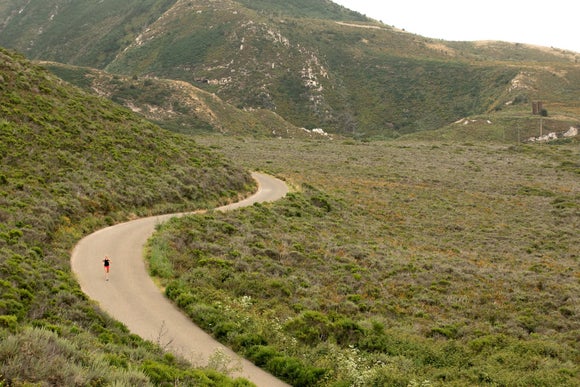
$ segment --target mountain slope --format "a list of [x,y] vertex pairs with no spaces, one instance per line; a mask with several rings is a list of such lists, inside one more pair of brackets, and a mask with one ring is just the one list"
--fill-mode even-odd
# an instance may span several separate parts
[[121,2],[109,0],[96,2],[79,1],[43,0],[24,1],[18,0],[6,0],[0,7],[2,18],[0,34],[2,38],[1,45],[13,47],[33,58],[41,57],[65,63],[74,63],[99,68],[114,60],[115,56],[141,31],[162,15],[176,0],[130,0]]
[[216,372],[192,370],[182,360],[164,355],[159,347],[130,335],[127,330],[89,303],[70,272],[69,259],[70,249],[81,236],[100,227],[141,214],[196,208],[227,202],[254,187],[250,175],[188,138],[162,130],[129,111],[103,98],[97,98],[65,83],[46,71],[31,65],[20,56],[0,49],[0,264],[0,384],[47,383],[55,385],[82,385],[115,384],[129,385],[174,384],[177,378],[184,383],[210,385],[210,381],[227,384],[233,382]]
[[[580,69],[578,54],[559,50],[496,42],[448,42],[430,39],[400,31],[324,0],[303,0],[289,4],[279,1],[244,1],[222,0],[209,2],[200,0],[148,1],[139,6],[132,2],[120,3],[108,0],[87,7],[61,0],[52,0],[50,5],[38,0],[12,0],[0,8],[0,43],[21,50],[32,58],[95,67],[126,76],[155,77],[185,81],[216,95],[231,105],[248,110],[265,109],[273,111],[295,126],[368,137],[395,137],[404,133],[435,129],[463,117],[492,111],[516,99],[528,101],[541,99],[579,114],[577,100]],[[525,74],[535,74],[529,78],[534,87],[512,94],[512,82]],[[562,81],[558,90],[551,88],[553,74]],[[84,28],[87,20],[91,20],[90,27]]]
[[184,81],[154,78],[143,78],[114,75],[100,70],[61,64],[54,62],[43,62],[42,65],[63,79],[87,90],[108,98],[142,115],[149,120],[169,130],[191,134],[213,132],[232,135],[249,134],[267,136],[301,138],[317,138],[326,137],[325,133],[319,133],[295,127],[274,112],[264,109],[245,111],[226,103],[214,94],[207,92]]

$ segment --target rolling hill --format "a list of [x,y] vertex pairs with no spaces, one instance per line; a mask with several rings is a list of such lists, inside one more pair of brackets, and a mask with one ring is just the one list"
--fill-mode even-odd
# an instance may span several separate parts
[[86,90],[108,98],[117,103],[124,106],[167,129],[188,134],[217,133],[228,135],[253,135],[301,138],[326,138],[329,134],[296,127],[285,120],[274,112],[266,109],[259,109],[248,111],[239,109],[225,102],[215,95],[183,81],[147,77],[143,78],[114,75],[101,70],[49,62],[42,62],[43,66],[60,77]]
[[0,49],[0,385],[48,384],[53,385],[145,385],[171,383],[178,379],[190,384],[235,383],[223,375],[209,370],[194,370],[182,360],[163,354],[161,349],[134,336],[88,301],[70,271],[70,248],[84,235],[101,227],[141,215],[196,208],[227,202],[253,189],[255,185],[249,174],[210,150],[195,143],[191,138],[166,131],[104,98],[99,98],[73,87],[14,53]]
[[[578,345],[578,139],[543,147],[514,144],[542,129],[561,132],[580,123],[580,69],[578,53],[502,42],[445,42],[403,32],[324,0],[212,0],[102,0],[95,2],[59,0],[7,0],[0,2],[0,45],[18,50],[40,66],[11,51],[0,50],[0,384],[50,383],[54,385],[247,385],[209,369],[198,370],[131,334],[88,301],[69,271],[69,250],[82,236],[101,227],[138,216],[222,204],[254,189],[249,174],[216,152],[223,152],[244,166],[278,173],[297,189],[273,207],[258,205],[237,214],[208,214],[198,218],[184,218],[159,229],[151,246],[168,246],[166,277],[158,279],[172,299],[208,331],[268,370],[298,385],[334,384],[366,385],[575,385],[580,375]],[[255,138],[246,135],[321,138],[328,131],[341,141],[301,141]],[[180,133],[219,132],[225,136],[192,137],[164,130],[149,121]],[[531,102],[543,101],[547,116],[531,114]],[[369,139],[399,138],[395,141],[354,141],[341,136]]]
[[291,3],[279,1],[240,1],[150,0],[142,2],[105,0],[91,5],[65,1],[13,0],[0,5],[0,44],[17,49],[32,58],[101,69],[125,77],[172,79],[185,82],[216,95],[225,102],[246,112],[270,110],[293,126],[369,138],[392,138],[408,133],[436,129],[465,117],[507,109],[529,110],[529,104],[536,100],[544,100],[549,110],[577,121],[580,70],[577,53],[526,45],[497,42],[448,42],[430,39],[398,30],[325,0],[303,0]]

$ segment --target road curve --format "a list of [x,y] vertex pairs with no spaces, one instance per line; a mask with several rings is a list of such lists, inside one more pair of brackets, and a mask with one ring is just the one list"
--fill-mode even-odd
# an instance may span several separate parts
[[[193,323],[163,295],[148,274],[143,257],[143,247],[155,230],[155,226],[175,216],[180,216],[184,214],[170,214],[139,219],[102,229],[82,239],[74,248],[71,257],[71,267],[84,293],[114,318],[123,323],[134,333],[145,339],[158,343],[169,351],[182,356],[197,366],[205,366],[212,355],[219,351],[232,361],[227,368],[235,368],[232,376],[245,378],[260,386],[286,386],[288,385],[248,361],[240,357],[227,347],[219,343]],[[285,196],[288,191],[285,183],[271,176],[253,172],[252,177],[258,182],[258,189],[256,193],[242,201],[218,208],[221,212],[261,202],[275,201]],[[111,272],[108,281],[105,281],[102,263],[105,254],[111,258]]]

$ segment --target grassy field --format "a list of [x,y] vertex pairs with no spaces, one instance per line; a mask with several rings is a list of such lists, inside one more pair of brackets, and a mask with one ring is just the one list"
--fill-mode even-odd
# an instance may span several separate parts
[[167,294],[201,326],[252,360],[295,385],[349,386],[388,385],[444,385],[567,386],[580,384],[579,256],[580,172],[578,143],[531,145],[480,144],[424,141],[359,143],[352,141],[329,142],[208,137],[197,139],[251,169],[269,172],[285,179],[293,190],[283,201],[224,214],[218,213],[179,219],[161,228],[151,243],[150,265],[153,273],[162,278]]

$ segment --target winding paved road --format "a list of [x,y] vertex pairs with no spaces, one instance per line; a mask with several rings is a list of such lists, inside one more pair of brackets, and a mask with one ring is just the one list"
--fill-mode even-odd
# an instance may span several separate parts
[[[211,356],[218,351],[226,355],[233,362],[227,366],[237,369],[231,375],[245,378],[260,386],[287,386],[287,385],[245,359],[241,358],[228,348],[218,342],[194,324],[163,295],[148,274],[143,257],[143,248],[148,238],[153,234],[156,225],[181,214],[170,214],[140,219],[112,226],[98,231],[82,239],[73,250],[71,258],[71,266],[83,291],[111,316],[124,324],[134,333],[145,339],[158,343],[169,351],[181,355],[195,365],[200,366],[206,365]],[[221,212],[261,202],[275,201],[285,196],[288,190],[285,183],[268,175],[253,173],[252,175],[258,183],[258,191],[250,197],[242,201],[218,208]],[[111,271],[109,280],[105,281],[102,264],[105,254],[111,258]]]

